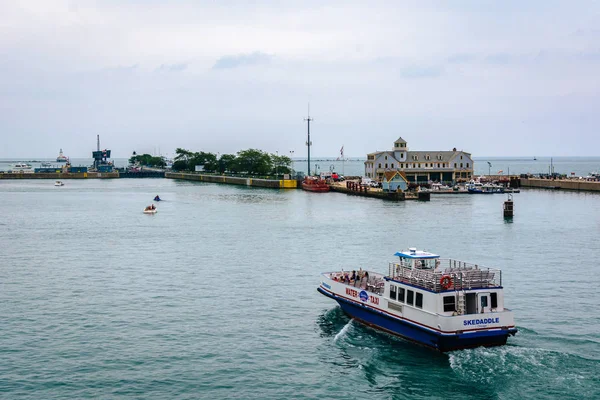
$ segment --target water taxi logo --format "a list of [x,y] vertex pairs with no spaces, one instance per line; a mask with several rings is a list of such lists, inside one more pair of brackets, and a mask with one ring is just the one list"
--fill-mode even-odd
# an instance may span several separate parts
[[360,292],[359,296],[362,301],[365,302],[367,301],[369,297],[366,291],[364,291],[364,290]]

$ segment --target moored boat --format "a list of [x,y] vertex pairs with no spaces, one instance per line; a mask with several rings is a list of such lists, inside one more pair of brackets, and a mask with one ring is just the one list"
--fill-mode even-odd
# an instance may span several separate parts
[[314,177],[306,177],[302,183],[302,189],[305,190],[315,192],[329,192],[330,190],[329,186],[325,180]]
[[489,183],[483,184],[477,182],[467,185],[467,189],[469,193],[474,194],[487,194],[504,193],[504,187],[500,185],[497,185]]
[[30,164],[24,163],[15,163],[11,168],[13,172],[29,172],[32,170],[32,166]]
[[394,254],[399,257],[399,262],[389,264],[387,275],[371,271],[359,272],[354,279],[345,271],[323,273],[318,292],[337,301],[346,314],[366,324],[443,352],[473,347],[505,345],[508,337],[517,333],[512,311],[504,307],[504,294],[500,270],[449,259],[442,260],[438,255],[412,248]]

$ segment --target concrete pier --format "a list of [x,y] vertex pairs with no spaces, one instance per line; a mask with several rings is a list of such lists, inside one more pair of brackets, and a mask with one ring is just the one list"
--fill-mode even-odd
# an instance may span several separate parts
[[71,173],[62,173],[64,172],[54,173],[6,173],[0,172],[0,179],[51,179],[55,180],[72,179],[104,179],[119,178],[119,173],[115,171],[116,172],[93,172]]
[[570,179],[556,180],[550,179],[528,178],[521,178],[520,183],[522,187],[534,188],[557,189],[580,191],[585,191],[600,192],[600,181],[588,181],[581,179]]
[[239,177],[220,175],[214,175],[191,173],[167,172],[165,174],[165,178],[198,181],[212,183],[221,183],[239,185],[259,187],[283,189],[295,189],[301,187],[296,180],[291,180],[261,179],[255,178]]

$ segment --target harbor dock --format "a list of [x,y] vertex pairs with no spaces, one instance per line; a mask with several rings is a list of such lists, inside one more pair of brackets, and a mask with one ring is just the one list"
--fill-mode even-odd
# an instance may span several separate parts
[[297,180],[293,179],[265,179],[245,177],[240,177],[221,175],[216,175],[193,173],[165,172],[165,178],[198,181],[212,183],[220,183],[238,185],[258,187],[282,189],[296,189],[301,187]]
[[600,192],[600,181],[591,181],[580,179],[543,179],[530,177],[528,178],[521,178],[520,183],[522,187],[529,188],[557,189],[577,191],[585,191]]

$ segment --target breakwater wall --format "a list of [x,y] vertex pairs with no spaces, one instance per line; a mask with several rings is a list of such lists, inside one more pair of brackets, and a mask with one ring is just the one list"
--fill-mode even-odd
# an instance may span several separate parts
[[71,173],[53,172],[55,173],[0,173],[0,179],[52,179],[56,180],[71,179],[102,179],[119,178],[119,172],[93,172]]
[[219,183],[269,188],[282,189],[295,189],[301,187],[297,180],[288,180],[266,179],[239,177],[220,175],[214,175],[191,173],[187,173],[165,172],[165,178],[198,181],[212,183]]
[[525,178],[521,178],[520,183],[522,187],[534,188],[557,189],[580,191],[589,191],[600,192],[600,181],[590,181],[575,179],[556,180],[548,179]]

